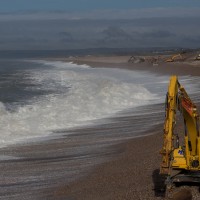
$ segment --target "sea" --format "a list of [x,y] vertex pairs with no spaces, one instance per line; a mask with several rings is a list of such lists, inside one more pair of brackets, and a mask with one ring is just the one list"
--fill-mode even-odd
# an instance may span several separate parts
[[[105,119],[115,117],[123,114],[134,115],[145,113],[147,104],[151,107],[149,114],[157,112],[153,106],[164,102],[166,92],[167,92],[169,77],[142,71],[130,71],[121,69],[101,68],[95,68],[85,65],[80,65],[59,61],[50,61],[28,56],[18,54],[9,56],[0,59],[0,147],[6,146],[20,142],[29,141],[54,135],[59,131],[65,129],[69,129],[100,123],[105,123]],[[199,78],[187,76],[180,77],[181,81],[187,89],[189,94],[195,95],[199,87]],[[152,121],[151,125],[163,122],[163,117],[159,120]],[[164,109],[158,111],[164,113]],[[134,110],[139,109],[136,113]]]
[[[43,57],[26,55],[17,53],[9,55],[7,52],[0,56],[0,168],[3,167],[3,172],[1,182],[0,196],[6,199],[18,199],[22,197],[26,199],[43,199],[43,193],[36,192],[38,188],[43,189],[51,188],[66,180],[69,182],[85,173],[91,167],[102,162],[104,160],[113,156],[114,150],[107,150],[111,146],[132,138],[152,134],[150,130],[164,122],[164,104],[170,76],[151,73],[147,71],[131,70],[104,67],[100,68],[96,68],[86,65],[79,65],[69,62],[57,61],[53,61],[51,55],[46,54]],[[180,76],[179,79],[181,83],[186,89],[191,98],[195,103],[199,103],[200,99],[200,78],[193,76]],[[19,189],[24,186],[24,193],[21,194]],[[36,165],[33,171],[28,168]],[[46,163],[46,172],[44,169],[44,163]]]

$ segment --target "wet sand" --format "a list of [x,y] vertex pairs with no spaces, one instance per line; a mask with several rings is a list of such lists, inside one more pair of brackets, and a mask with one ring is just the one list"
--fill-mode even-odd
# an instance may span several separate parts
[[122,148],[123,151],[119,157],[99,166],[88,176],[70,185],[67,185],[57,189],[55,195],[62,197],[67,197],[73,199],[87,199],[89,200],[112,199],[161,199],[165,195],[160,191],[160,187],[164,184],[159,178],[159,166],[160,158],[159,153],[160,145],[162,142],[162,134],[154,130],[155,135],[139,138],[134,139],[115,147],[116,148]]
[[[1,199],[57,199],[74,200],[82,199],[86,200],[129,199],[142,199],[147,200],[160,199],[164,199],[165,193],[161,190],[163,186],[163,181],[159,175],[159,168],[161,157],[158,153],[162,146],[162,134],[163,124],[161,123],[146,130],[143,134],[151,134],[147,136],[131,139],[134,130],[137,136],[137,129],[144,127],[161,118],[164,119],[162,113],[158,114],[156,112],[149,116],[140,115],[140,117],[128,116],[119,117],[115,119],[108,119],[106,123],[92,127],[87,127],[75,130],[63,130],[57,133],[58,137],[46,141],[20,145],[1,149],[0,153],[9,159],[0,160],[0,169],[2,173],[0,175],[0,195]],[[165,66],[138,65],[127,63],[123,56],[123,60],[119,58],[114,63],[113,58],[109,58],[109,62],[104,58],[98,58],[100,62],[94,62],[94,60],[72,60],[76,63],[83,64],[87,64],[93,67],[115,67],[127,69],[145,70],[159,74],[200,75],[200,66],[174,64]],[[196,200],[200,197],[196,186],[192,188]],[[157,105],[155,109],[164,111],[163,105]],[[70,60],[62,59],[68,61]]]

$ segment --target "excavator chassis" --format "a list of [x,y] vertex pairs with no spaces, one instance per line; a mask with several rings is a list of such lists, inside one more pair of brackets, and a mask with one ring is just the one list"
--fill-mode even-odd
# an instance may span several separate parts
[[186,183],[200,183],[200,172],[198,171],[189,171],[183,170],[185,171],[182,171],[176,175],[172,177],[169,176],[167,180],[166,179],[166,184],[172,183],[170,184]]

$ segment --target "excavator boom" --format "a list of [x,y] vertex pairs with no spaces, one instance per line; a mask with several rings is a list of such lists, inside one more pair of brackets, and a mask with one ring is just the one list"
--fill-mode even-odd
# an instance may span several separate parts
[[162,161],[160,171],[160,173],[164,174],[168,174],[169,172],[170,162],[171,158],[170,158],[172,150],[173,150],[173,143],[172,145],[173,139],[173,131],[176,119],[175,120],[176,114],[177,102],[176,98],[177,98],[178,87],[177,82],[178,81],[176,76],[172,76],[170,80],[170,82],[167,94],[166,95],[165,110],[165,114],[164,133],[164,140],[163,147],[161,151],[162,157]]
[[178,54],[174,55],[164,61],[167,62],[173,62],[177,59],[180,58],[178,59],[182,59],[182,55],[181,54]]

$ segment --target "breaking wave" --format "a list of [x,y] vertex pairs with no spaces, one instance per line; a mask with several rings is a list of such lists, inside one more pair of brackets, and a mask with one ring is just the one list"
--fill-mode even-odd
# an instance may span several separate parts
[[[112,70],[100,69],[93,69],[85,65],[84,66],[80,66],[70,63],[37,61],[43,66],[50,66],[48,67],[30,71],[31,77],[30,81],[39,89],[52,91],[50,94],[35,98],[31,103],[17,108],[16,110],[12,111],[7,110],[4,104],[0,102],[0,146],[11,144],[35,137],[42,137],[50,134],[56,130],[76,127],[93,123],[94,120],[112,116],[119,111],[138,106],[149,104],[152,100],[157,98],[157,96],[148,91],[142,84],[135,83],[134,80],[124,81],[125,77],[119,78],[121,74],[126,73],[123,71],[113,69],[114,76],[112,76]],[[138,77],[137,73],[133,76]],[[129,72],[127,72],[127,78],[128,76]]]

